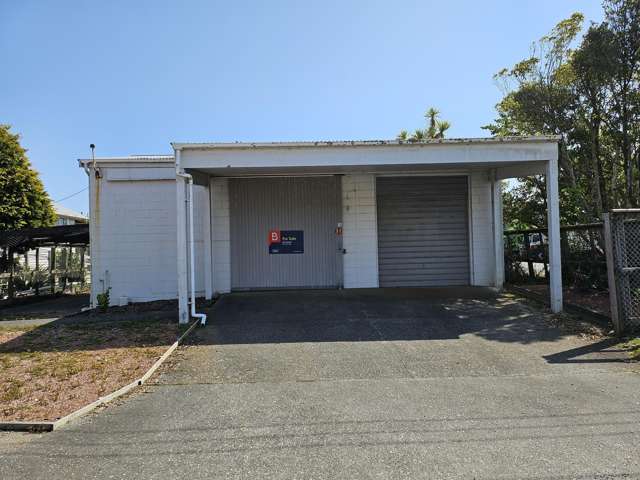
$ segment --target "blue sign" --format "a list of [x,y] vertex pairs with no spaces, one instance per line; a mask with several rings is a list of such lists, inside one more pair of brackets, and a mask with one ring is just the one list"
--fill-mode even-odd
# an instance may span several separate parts
[[284,231],[286,230],[279,231],[275,230],[270,233],[269,254],[300,254],[304,253],[304,240],[303,231],[299,230]]

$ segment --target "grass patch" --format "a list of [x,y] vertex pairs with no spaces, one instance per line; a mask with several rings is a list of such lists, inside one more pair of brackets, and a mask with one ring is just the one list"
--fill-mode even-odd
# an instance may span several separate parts
[[129,383],[144,374],[177,338],[181,329],[176,322],[164,320],[145,320],[141,313],[140,319],[135,321],[83,322],[63,324],[53,323],[37,326],[0,326],[0,421],[21,420],[55,420]]
[[622,344],[622,348],[628,351],[629,355],[632,360],[640,361],[640,337],[637,337],[626,342]]
[[22,326],[16,325],[3,325],[0,322],[0,334],[18,332],[22,333],[30,331],[40,327],[37,325]]
[[10,378],[5,384],[0,392],[0,400],[7,402],[14,401],[18,399],[22,396],[22,390],[24,382],[14,379]]

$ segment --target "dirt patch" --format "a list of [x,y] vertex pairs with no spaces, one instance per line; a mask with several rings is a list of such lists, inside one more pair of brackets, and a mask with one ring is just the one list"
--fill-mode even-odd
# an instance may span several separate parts
[[[608,291],[584,290],[571,287],[563,289],[563,301],[570,304],[582,307],[610,316],[610,304]],[[531,284],[517,284],[519,288],[525,289],[540,295],[548,296],[549,292],[548,285],[540,284],[541,285]]]
[[74,314],[81,311],[81,308],[89,306],[89,295],[83,294],[69,295],[71,294],[59,295],[34,296],[21,298],[10,301],[8,300],[0,301],[0,321],[7,320],[57,318]]
[[31,420],[53,420],[62,417],[142,376],[176,339],[182,329],[175,321],[164,319],[146,319],[139,315],[136,321],[125,320],[111,321],[105,316],[102,321],[67,323],[56,322],[38,327],[4,327],[0,325],[0,421]]

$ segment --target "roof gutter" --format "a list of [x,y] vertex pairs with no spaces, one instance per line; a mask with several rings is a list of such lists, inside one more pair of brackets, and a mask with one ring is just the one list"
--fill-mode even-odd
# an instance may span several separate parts
[[421,141],[381,140],[300,141],[278,142],[230,142],[192,143],[170,142],[174,149],[206,150],[215,149],[253,149],[276,148],[321,148],[370,147],[425,147],[441,145],[465,145],[519,143],[558,143],[562,137],[555,135],[546,135],[544,136],[516,136],[473,138],[432,139]]

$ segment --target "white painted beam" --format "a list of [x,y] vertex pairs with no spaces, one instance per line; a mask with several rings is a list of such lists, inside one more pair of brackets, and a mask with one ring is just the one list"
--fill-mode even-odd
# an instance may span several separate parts
[[542,175],[546,173],[546,162],[542,161],[538,162],[530,162],[519,165],[504,166],[496,169],[496,174],[495,178],[499,180],[502,179],[517,178],[538,175]]
[[186,169],[224,169],[232,173],[234,168],[259,168],[264,169],[294,167],[298,168],[311,167],[387,166],[434,165],[469,166],[473,165],[496,166],[525,162],[546,161],[557,156],[557,140],[548,142],[520,143],[513,142],[477,144],[439,144],[367,147],[303,148],[253,148],[239,149],[235,148],[206,150],[198,149],[186,149],[182,151],[182,167]]
[[561,266],[561,249],[560,226],[559,203],[558,170],[558,163],[557,157],[547,162],[546,180],[547,196],[548,249],[549,255],[550,287],[549,286],[551,310],[555,313],[561,312],[563,307],[562,277]]

